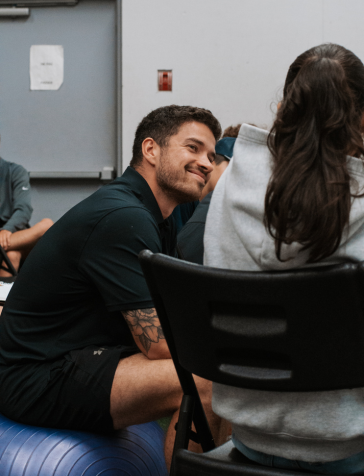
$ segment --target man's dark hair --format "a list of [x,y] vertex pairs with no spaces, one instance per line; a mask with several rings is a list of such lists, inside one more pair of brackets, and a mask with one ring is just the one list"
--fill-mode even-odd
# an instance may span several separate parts
[[170,106],[161,107],[149,113],[140,123],[136,131],[133,147],[133,156],[129,166],[135,168],[141,165],[143,157],[142,150],[142,143],[146,138],[151,137],[162,148],[166,147],[170,137],[177,134],[182,125],[189,122],[197,122],[205,124],[211,131],[216,141],[220,138],[222,130],[219,122],[210,111],[202,108],[187,106],[170,105]]

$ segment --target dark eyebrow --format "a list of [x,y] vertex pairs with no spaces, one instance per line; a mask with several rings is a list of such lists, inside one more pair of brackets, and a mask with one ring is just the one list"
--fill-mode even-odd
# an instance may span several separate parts
[[197,139],[192,137],[193,138],[187,138],[186,141],[192,141],[200,145],[204,146],[205,144],[201,141]]
[[[202,146],[205,146],[205,144],[201,141],[195,138],[191,137],[186,139],[186,142],[191,141],[192,141]],[[211,162],[213,162],[215,160],[216,156],[215,152],[210,153],[208,155],[212,157]]]

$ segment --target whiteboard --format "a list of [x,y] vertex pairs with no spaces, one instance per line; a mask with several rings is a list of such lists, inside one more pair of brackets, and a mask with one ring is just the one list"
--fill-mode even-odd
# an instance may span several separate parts
[[[80,0],[76,6],[30,8],[30,16],[16,19],[0,17],[0,131],[1,137],[0,156],[7,160],[22,164],[29,172],[82,172],[89,173],[101,171],[105,167],[116,167],[117,152],[116,57],[116,2],[111,0]],[[64,52],[64,82],[58,91],[31,91],[29,69],[31,45],[62,45]]]

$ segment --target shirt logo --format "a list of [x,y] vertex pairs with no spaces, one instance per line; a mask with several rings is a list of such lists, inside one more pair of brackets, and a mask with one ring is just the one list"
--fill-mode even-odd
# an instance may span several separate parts
[[26,191],[26,190],[30,189],[26,187],[22,187],[22,190]]
[[100,348],[99,350],[94,351],[93,355],[101,355],[104,350],[108,350],[104,348]]

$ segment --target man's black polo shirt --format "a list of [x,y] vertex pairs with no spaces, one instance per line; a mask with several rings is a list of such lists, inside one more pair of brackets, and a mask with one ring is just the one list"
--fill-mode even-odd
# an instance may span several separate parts
[[175,255],[176,236],[173,218],[164,219],[152,192],[144,178],[129,166],[123,175],[110,184],[105,186],[70,210],[45,234],[28,257],[14,285],[0,319],[0,383],[2,368],[25,363],[50,362],[58,359],[74,349],[81,349],[89,345],[116,345],[135,346],[132,336],[120,311],[154,307],[138,261],[138,254],[143,249]]

